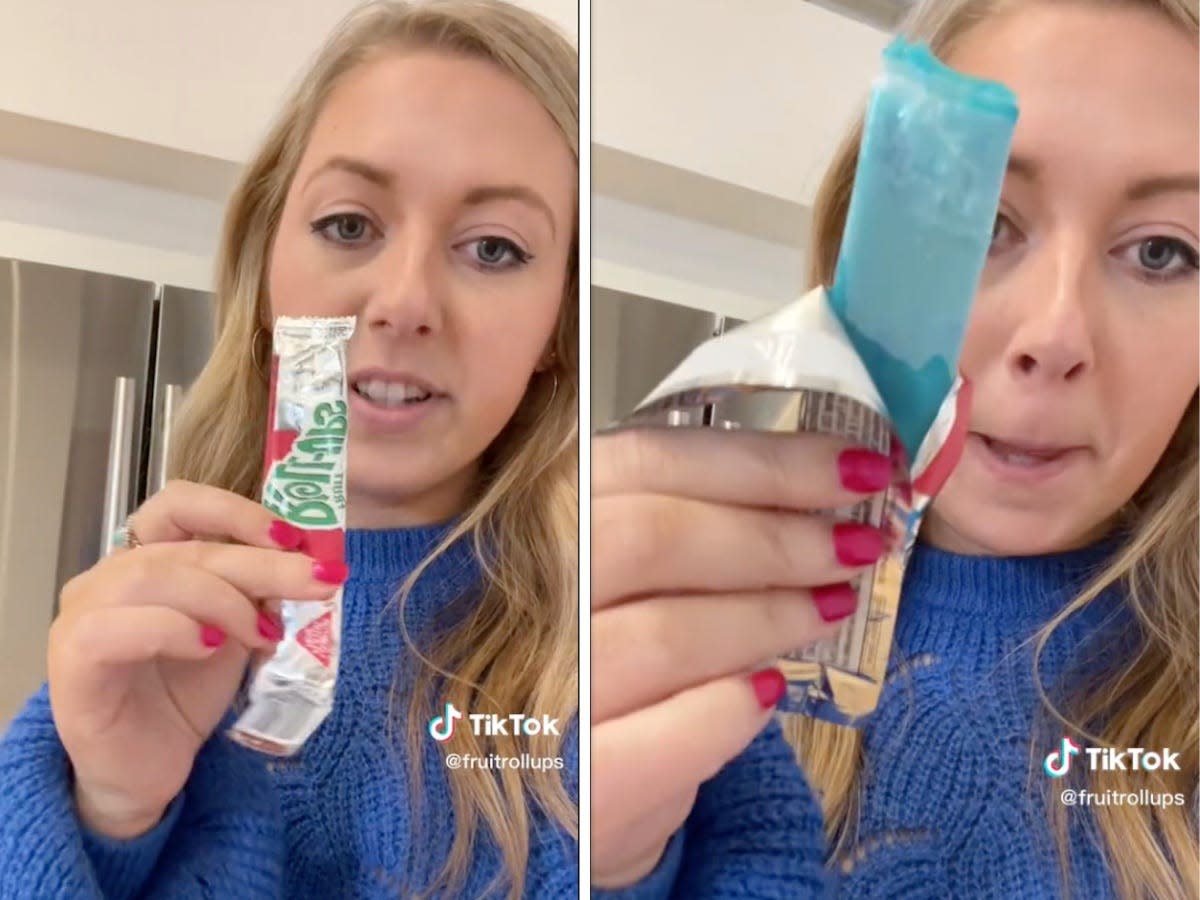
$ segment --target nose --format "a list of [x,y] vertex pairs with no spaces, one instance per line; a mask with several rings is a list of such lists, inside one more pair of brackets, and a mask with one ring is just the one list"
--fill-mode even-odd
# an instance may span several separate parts
[[424,233],[414,224],[390,236],[384,251],[376,258],[370,275],[372,282],[361,316],[370,330],[399,337],[423,337],[441,332],[445,310],[446,266],[439,245],[432,233]]
[[1091,261],[1084,241],[1064,237],[1043,246],[1038,263],[1029,270],[1032,276],[1023,287],[1026,300],[1018,305],[1020,316],[1008,347],[1007,365],[1017,380],[1032,384],[1043,384],[1077,380],[1093,367],[1095,354],[1089,299],[1097,288],[1092,281]]

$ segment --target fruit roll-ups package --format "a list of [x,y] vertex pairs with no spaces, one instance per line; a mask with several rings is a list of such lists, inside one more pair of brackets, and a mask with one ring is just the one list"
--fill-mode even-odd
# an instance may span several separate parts
[[884,72],[874,85],[834,282],[761,319],[698,346],[616,429],[643,427],[703,427],[742,431],[830,434],[891,457],[894,477],[885,492],[830,514],[835,520],[862,522],[884,530],[889,550],[857,581],[858,605],[834,639],[796,650],[777,662],[789,682],[780,710],[854,726],[875,709],[886,675],[903,574],[925,511],[959,459],[965,434],[969,390],[956,373],[967,318],[989,247],[1017,112],[1015,98],[1004,86],[957,74],[937,61],[925,47],[896,40],[884,52]]
[[[355,328],[355,318],[278,318],[275,325],[262,502],[268,510],[304,532],[300,550],[316,560],[344,563],[346,510],[345,489],[348,425],[346,346]],[[280,599],[279,610],[285,633],[270,656],[261,660],[248,680],[244,707],[229,733],[236,741],[274,756],[292,756],[316,730],[332,708],[341,646],[341,587],[329,600],[316,602]]]

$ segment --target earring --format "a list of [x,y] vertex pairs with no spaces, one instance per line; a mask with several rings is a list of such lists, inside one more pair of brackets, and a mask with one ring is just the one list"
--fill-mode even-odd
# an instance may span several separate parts
[[267,347],[270,347],[270,335],[266,330],[260,326],[255,330],[252,340],[252,361],[256,369],[264,378],[268,377],[269,370],[266,367],[265,363],[259,359],[260,336],[265,335],[267,339]]

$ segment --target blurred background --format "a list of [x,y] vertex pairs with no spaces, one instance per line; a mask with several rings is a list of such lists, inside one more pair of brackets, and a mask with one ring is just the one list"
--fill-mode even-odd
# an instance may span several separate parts
[[594,0],[592,7],[593,190],[592,209],[592,422],[595,429],[626,413],[725,317],[726,328],[766,313],[801,294],[812,203],[823,172],[854,113],[863,108],[884,49],[909,0],[835,0],[819,5],[803,0]]
[[[211,347],[211,279],[225,199],[282,101],[336,23],[356,4],[353,0],[41,0],[0,0],[0,373],[0,730],[45,677],[45,640],[62,583],[98,560],[113,527],[161,482],[169,426],[183,391],[199,371]],[[573,40],[577,34],[576,0],[516,0],[556,22]]]

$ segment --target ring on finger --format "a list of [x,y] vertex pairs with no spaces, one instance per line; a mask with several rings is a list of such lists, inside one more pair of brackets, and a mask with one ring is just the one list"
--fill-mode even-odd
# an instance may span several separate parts
[[131,514],[125,521],[114,533],[111,545],[115,548],[130,550],[143,546],[142,542],[135,532]]

